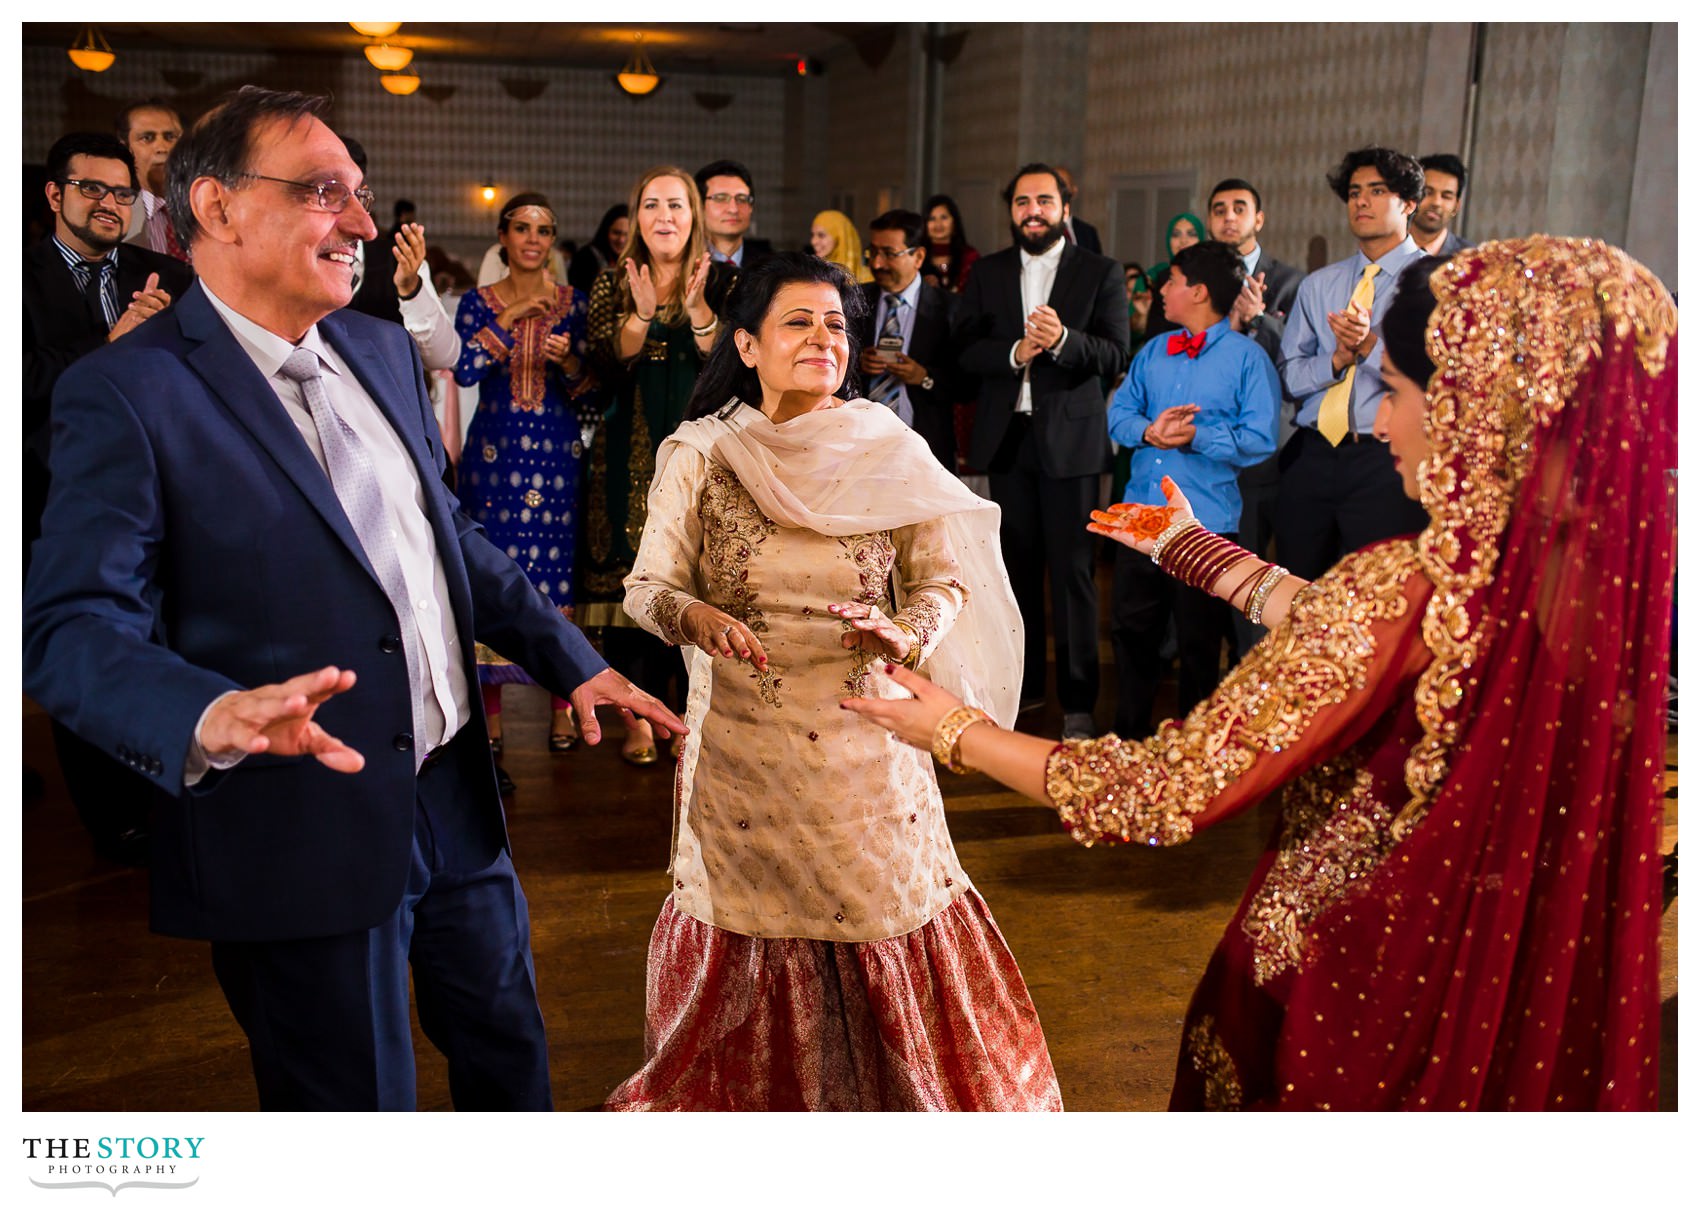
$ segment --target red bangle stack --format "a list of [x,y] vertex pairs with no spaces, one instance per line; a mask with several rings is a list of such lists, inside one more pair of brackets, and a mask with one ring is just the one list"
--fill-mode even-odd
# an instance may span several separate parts
[[1252,557],[1252,553],[1201,527],[1182,532],[1162,550],[1158,563],[1160,568],[1184,584],[1211,594],[1219,579],[1244,558]]

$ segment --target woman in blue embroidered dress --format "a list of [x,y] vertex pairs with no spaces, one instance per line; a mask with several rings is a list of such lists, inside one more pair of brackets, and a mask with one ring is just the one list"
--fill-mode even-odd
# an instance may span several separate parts
[[[584,361],[587,308],[584,294],[550,276],[547,263],[557,228],[555,216],[543,194],[523,193],[512,198],[501,211],[497,232],[508,275],[463,297],[455,321],[464,348],[454,374],[461,387],[479,386],[479,402],[465,440],[458,488],[467,513],[484,527],[491,540],[520,564],[534,584],[570,615],[574,592],[573,568],[585,434],[578,401],[593,384]],[[492,747],[500,754],[502,744],[500,687],[507,682],[531,682],[524,671],[481,645],[477,656]],[[567,701],[552,698],[550,750],[570,750],[579,740]]]

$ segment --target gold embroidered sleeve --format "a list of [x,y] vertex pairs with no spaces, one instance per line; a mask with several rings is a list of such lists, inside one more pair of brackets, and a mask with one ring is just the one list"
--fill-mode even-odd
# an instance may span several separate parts
[[512,345],[503,339],[491,325],[485,325],[471,339],[497,364],[507,362],[512,352]]
[[620,306],[621,298],[615,269],[611,268],[604,271],[593,281],[589,299],[586,337],[589,351],[594,361],[609,367],[617,367],[625,363],[619,352]]
[[693,448],[678,446],[653,481],[648,497],[648,513],[631,572],[624,580],[626,612],[642,626],[672,645],[689,643],[679,629],[684,610],[701,598],[698,570],[703,547],[703,532],[699,503],[707,471],[707,459]]
[[921,647],[921,661],[925,661],[967,604],[968,593],[945,524],[936,520],[897,529],[891,534],[896,550],[896,574],[904,595],[904,607],[893,616],[914,630]]
[[1165,721],[1148,740],[1128,741],[1115,736],[1059,743],[1046,762],[1046,792],[1077,841],[1174,845],[1190,839],[1194,831],[1252,805],[1298,773],[1349,748],[1386,711],[1405,675],[1422,664],[1419,611],[1412,610],[1430,591],[1408,540],[1385,543],[1350,555],[1296,599],[1286,621],[1268,635],[1184,721]]

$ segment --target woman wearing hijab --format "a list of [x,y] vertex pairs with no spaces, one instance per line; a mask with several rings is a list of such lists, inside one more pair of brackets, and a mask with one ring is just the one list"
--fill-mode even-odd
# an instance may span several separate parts
[[[1166,259],[1151,267],[1147,274],[1150,285],[1151,301],[1144,332],[1146,340],[1177,328],[1177,324],[1167,318],[1163,307],[1161,291],[1171,273],[1171,260]],[[1171,219],[1166,230],[1165,245],[1170,259],[1183,248],[1199,243],[1206,238],[1207,229],[1199,218],[1191,212],[1181,212]]]
[[974,767],[1056,808],[1077,841],[1171,846],[1281,790],[1281,824],[1195,994],[1185,1023],[1171,1108],[1645,1110],[1657,1107],[1658,982],[1664,709],[1675,528],[1676,310],[1661,283],[1623,252],[1597,241],[1531,236],[1410,265],[1383,326],[1388,395],[1376,424],[1408,491],[1430,514],[1423,532],[1356,551],[1311,585],[1202,530],[1177,496],[1174,517],[1133,504],[1092,524],[1192,584],[1211,589],[1272,629],[1210,699],[1148,740],[1049,741],[1001,731],[922,678],[888,666],[913,700],[861,698],[845,705],[954,764]]
[[873,282],[871,270],[865,263],[859,234],[850,218],[840,211],[826,210],[817,214],[811,224],[810,249],[817,256],[838,265],[846,270],[858,284]]
[[999,511],[938,465],[926,442],[881,404],[838,397],[857,362],[853,346],[864,295],[838,266],[792,252],[745,271],[727,299],[725,336],[703,370],[688,419],[660,449],[645,529],[624,602],[629,615],[690,656],[689,735],[677,776],[671,887],[649,946],[645,1064],[607,1100],[617,1110],[1061,1110],[1061,1099],[1037,1014],[1006,943],[954,852],[930,759],[838,709],[844,695],[875,694],[876,666],[890,660],[924,667],[1002,720],[1013,721],[1019,688],[1022,631],[997,541]]

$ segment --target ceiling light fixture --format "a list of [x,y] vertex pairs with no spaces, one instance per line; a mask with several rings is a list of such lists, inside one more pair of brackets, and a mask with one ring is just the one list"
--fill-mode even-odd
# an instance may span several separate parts
[[375,38],[384,38],[392,34],[401,27],[402,22],[350,22],[351,27],[364,36]]
[[380,82],[383,88],[393,95],[402,96],[411,95],[419,89],[422,81],[415,71],[409,70],[404,72],[392,72],[381,75]]
[[364,51],[365,56],[372,65],[381,71],[395,72],[407,67],[415,55],[411,48],[392,46],[386,43],[378,43],[365,46]]
[[497,189],[492,177],[487,177],[484,183],[480,188],[480,193],[483,201],[487,204],[492,204],[496,201]]
[[645,97],[653,93],[662,84],[662,79],[642,46],[643,34],[639,33],[634,36],[634,53],[614,79],[616,84],[622,91],[635,98]]
[[80,35],[67,52],[73,64],[81,70],[98,73],[107,70],[115,62],[116,56],[96,26],[91,24],[84,27]]

